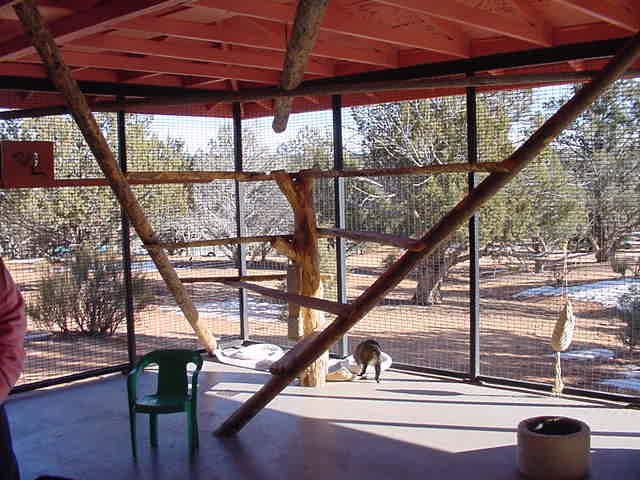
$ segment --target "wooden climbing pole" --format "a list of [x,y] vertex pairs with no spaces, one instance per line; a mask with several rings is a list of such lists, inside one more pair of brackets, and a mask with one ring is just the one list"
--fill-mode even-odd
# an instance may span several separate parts
[[510,156],[501,163],[507,172],[493,172],[450,211],[417,242],[418,251],[408,251],[393,264],[352,304],[348,312],[339,316],[322,331],[306,337],[277,363],[273,365],[271,371],[273,375],[269,381],[240,407],[215,431],[215,435],[224,436],[235,434],[287,386],[296,376],[330,348],[332,344],[345,334],[410,273],[417,263],[430,255],[490,199],[506,185],[554,139],[568,126],[640,57],[640,34],[637,34],[608,64],[598,76],[580,90],[536,131],[529,139]]
[[[308,297],[322,297],[322,285],[319,266],[320,262],[318,247],[318,235],[315,210],[313,202],[314,179],[303,173],[294,181],[288,172],[282,171],[272,172],[279,187],[291,205],[294,213],[294,232],[292,241],[282,240],[273,242],[274,247],[287,256],[293,263],[293,274],[297,276],[297,281],[293,282],[297,288],[296,294]],[[301,385],[308,386],[323,386],[326,382],[326,376],[328,369],[328,352],[324,352],[315,361],[300,372],[299,376]],[[303,339],[324,327],[324,315],[322,311],[302,306],[297,312],[302,325],[302,331]]]
[[[157,244],[159,240],[131,189],[129,184],[117,165],[115,158],[91,112],[85,97],[82,93],[66,65],[52,36],[46,27],[38,11],[31,0],[25,0],[13,6],[26,32],[31,38],[34,45],[47,69],[49,77],[64,98],[68,108],[96,159],[115,195],[122,206],[143,243],[147,245]],[[201,343],[211,355],[216,348],[217,343],[215,338],[206,327],[200,323],[198,313],[189,295],[182,284],[163,249],[150,249],[149,254],[180,308],[191,325]]]

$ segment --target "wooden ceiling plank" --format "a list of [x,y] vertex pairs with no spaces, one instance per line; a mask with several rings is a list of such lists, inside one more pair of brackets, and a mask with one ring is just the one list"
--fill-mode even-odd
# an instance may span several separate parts
[[378,3],[397,8],[409,10],[416,13],[428,15],[462,25],[476,28],[496,34],[519,39],[540,46],[552,46],[551,32],[541,26],[534,26],[516,19],[511,19],[501,15],[497,15],[485,10],[467,6],[454,0],[443,2],[436,1],[426,2],[422,0],[376,0]]
[[540,32],[543,38],[553,41],[553,27],[542,13],[542,12],[533,7],[531,0],[511,0],[512,4],[520,11],[523,16],[523,20],[533,28]]
[[[461,58],[469,57],[469,52],[464,39],[452,38],[436,34],[427,30],[410,25],[397,28],[368,17],[366,22],[359,17],[341,8],[329,6],[320,29],[343,35],[388,43],[403,48],[413,48],[437,51]],[[252,0],[199,0],[196,4],[200,6],[225,10],[243,16],[284,23],[292,23],[294,16],[295,7],[291,5],[276,3],[265,1],[256,2]]]
[[[97,48],[103,50],[159,56],[182,60],[205,61],[222,64],[281,71],[282,67],[282,59],[279,54],[267,52],[251,52],[225,49],[216,49],[203,45],[191,45],[187,46],[174,44],[168,41],[160,42],[152,40],[137,39],[116,35],[109,34],[76,40],[67,45]],[[333,66],[325,63],[315,62],[310,62],[304,72],[325,76],[333,76],[335,72]]]
[[[234,67],[210,63],[185,62],[168,58],[152,57],[137,57],[133,56],[127,57],[115,54],[78,52],[65,50],[63,53],[66,63],[72,66],[84,66],[96,68],[116,69],[121,70],[126,67],[126,70],[140,72],[195,76],[195,77],[234,78],[238,80],[267,84],[277,84],[280,78],[279,72],[261,69],[254,69],[242,67]],[[39,57],[31,56],[22,60],[29,62],[39,62]]]
[[601,21],[611,24],[628,31],[633,32],[640,30],[640,17],[635,9],[629,4],[619,6],[602,0],[553,0],[554,2],[570,8],[574,9]]
[[[115,0],[93,8],[87,11],[63,18],[48,25],[48,29],[59,44],[87,35],[100,32],[118,22],[155,12],[162,9],[184,3],[184,0]],[[26,34],[22,34],[0,45],[0,61],[14,60],[33,53],[35,51],[32,45],[31,40]]]
[[[292,33],[288,44],[280,82],[281,88],[288,90],[297,87],[303,79],[305,69],[309,55],[315,44],[324,15],[328,4],[328,0],[298,0],[298,4]],[[278,133],[283,132],[286,128],[293,104],[293,98],[289,97],[274,100],[274,109],[273,130]]]
[[[175,37],[188,39],[219,42],[253,48],[259,48],[281,52],[286,51],[285,37],[276,33],[273,28],[276,24],[254,20],[248,24],[244,22],[231,19],[216,25],[209,25],[192,22],[161,18],[145,17],[122,22],[117,25],[117,29],[148,33],[165,34]],[[319,41],[311,54],[310,64],[314,63],[313,56],[391,68],[398,66],[397,56],[371,50],[339,48],[328,43]]]

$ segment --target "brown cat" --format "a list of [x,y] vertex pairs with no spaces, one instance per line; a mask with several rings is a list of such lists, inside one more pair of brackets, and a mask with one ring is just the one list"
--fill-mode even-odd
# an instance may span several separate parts
[[354,354],[354,358],[358,364],[362,366],[362,370],[359,376],[364,378],[365,376],[368,365],[373,364],[375,369],[375,379],[379,384],[380,380],[381,366],[381,353],[382,351],[379,343],[372,339],[368,339],[360,343],[356,348]]

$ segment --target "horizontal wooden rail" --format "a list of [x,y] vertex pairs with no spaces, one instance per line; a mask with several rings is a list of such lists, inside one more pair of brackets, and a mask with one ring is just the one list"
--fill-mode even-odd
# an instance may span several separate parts
[[201,240],[186,242],[182,242],[146,244],[142,246],[147,250],[162,249],[172,249],[198,247],[215,246],[250,243],[271,242],[279,239],[290,240],[293,236],[288,234],[286,235],[249,236],[243,237],[236,237],[216,239],[206,240]]
[[[499,162],[492,162],[468,163],[457,163],[434,165],[387,168],[358,169],[346,170],[322,170],[318,169],[304,170],[289,174],[295,178],[302,176],[316,178],[359,177],[394,176],[451,173],[480,172],[507,172],[506,168]],[[275,180],[275,175],[271,172],[242,172],[220,171],[152,171],[148,172],[129,172],[126,177],[133,183],[137,182],[142,183],[205,183],[217,180],[233,179],[242,182],[265,181]]]
[[319,228],[318,232],[325,236],[332,236],[351,239],[351,240],[373,242],[385,245],[394,246],[405,249],[415,251],[418,240],[407,237],[404,237],[373,232],[364,232],[350,231],[342,229],[326,228]]
[[[341,170],[324,170],[314,169],[290,173],[293,178],[298,178],[304,176],[314,178],[335,178],[421,175],[448,173],[481,172],[506,172],[506,168],[500,162],[483,162],[474,164],[468,163],[457,163],[437,165],[385,168]],[[123,175],[130,185],[152,185],[163,184],[208,183],[219,180],[236,180],[242,182],[271,181],[275,179],[273,172],[238,172],[226,171],[164,171],[130,172]],[[74,178],[72,179],[43,179],[40,187],[51,188],[56,188],[90,186],[108,186],[109,184],[105,178]],[[10,187],[14,188],[28,188],[26,187]]]
[[[240,282],[241,281],[264,281],[287,280],[287,273],[283,273],[281,274],[260,274],[236,276],[224,276],[202,277],[184,277],[180,279],[184,283],[222,283],[232,281]],[[320,274],[321,280],[327,281],[333,279],[333,274]]]
[[220,283],[236,288],[244,288],[269,297],[275,298],[300,305],[305,307],[330,313],[337,315],[347,315],[351,310],[351,305],[339,303],[318,298],[288,293],[278,290],[260,286],[245,282],[237,281],[225,281]]

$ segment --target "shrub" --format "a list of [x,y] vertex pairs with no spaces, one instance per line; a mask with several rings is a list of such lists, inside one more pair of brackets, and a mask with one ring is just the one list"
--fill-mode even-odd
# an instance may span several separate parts
[[613,272],[619,274],[625,278],[626,272],[631,269],[628,261],[624,260],[616,259],[615,256],[612,256],[610,262],[611,267]]
[[[87,335],[111,336],[126,319],[125,300],[125,283],[119,260],[110,255],[101,255],[99,259],[87,249],[77,250],[66,262],[47,265],[38,285],[38,292],[27,307],[27,312],[38,327],[53,331],[58,330],[63,334],[77,333]],[[134,308],[143,309],[150,304],[151,297],[144,274],[133,274],[132,279],[132,287],[134,299]]]
[[386,256],[382,261],[382,265],[387,268],[388,268],[399,259],[399,255],[391,253]]
[[628,290],[618,298],[619,307],[619,311],[625,324],[622,329],[620,335],[622,342],[632,350],[640,345],[640,286],[633,285]]

